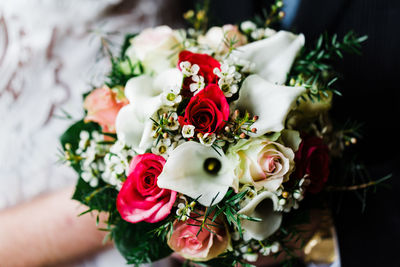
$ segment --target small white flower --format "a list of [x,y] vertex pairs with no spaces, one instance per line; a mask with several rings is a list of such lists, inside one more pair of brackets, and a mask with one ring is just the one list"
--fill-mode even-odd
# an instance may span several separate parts
[[154,144],[154,145],[151,149],[152,153],[158,155],[165,157],[167,157],[173,148],[171,145],[172,144],[171,139],[167,138],[163,139],[159,139],[157,143],[157,139]]
[[260,28],[257,29],[251,32],[251,37],[256,40],[259,40],[263,38],[265,33],[264,29]]
[[204,78],[203,76],[195,75],[193,75],[192,78],[193,83],[191,83],[189,87],[191,92],[195,93],[193,94],[195,95],[203,89],[204,89],[205,85]]
[[293,193],[293,198],[297,200],[301,198],[302,194],[301,194],[300,190],[295,190]]
[[191,63],[187,61],[182,61],[184,62],[181,62],[179,66],[180,66],[182,74],[183,74],[188,77],[192,76],[197,75],[197,74],[200,69],[200,67],[196,64],[191,65]]
[[179,129],[179,127],[178,116],[176,112],[171,112],[173,113],[170,113],[168,120],[168,122],[166,126],[168,129],[174,131]]
[[182,136],[185,138],[190,138],[194,136],[195,130],[195,126],[191,125],[184,125],[182,128]]
[[243,255],[243,259],[244,259],[250,262],[256,262],[258,258],[258,254],[256,253],[246,253],[244,254]]
[[256,30],[257,27],[256,24],[251,21],[245,21],[241,23],[240,27],[242,31],[248,33],[246,32],[250,32]]
[[270,28],[266,28],[264,32],[264,37],[268,38],[269,37],[277,33],[276,32],[276,31]]
[[80,139],[84,140],[88,140],[89,138],[90,137],[88,132],[86,131],[81,131],[80,134]]
[[213,146],[212,145],[216,139],[216,134],[214,133],[207,133],[203,135],[200,135],[199,139],[200,143],[206,146],[207,147]]
[[214,74],[218,76],[219,78],[218,84],[221,89],[226,97],[230,97],[238,91],[238,85],[237,85],[240,81],[241,75],[240,73],[236,71],[236,67],[225,62],[221,65],[220,69],[216,68],[213,70]]
[[180,87],[170,87],[165,90],[164,91],[162,95],[162,100],[165,105],[169,106],[173,106],[176,104],[180,103],[182,99],[182,97],[183,96],[179,95],[180,91]]
[[278,242],[274,242],[271,246],[271,252],[273,253],[277,253],[279,250],[279,243]]
[[98,186],[98,179],[94,179],[90,180],[90,181],[89,183],[91,187],[95,187]]
[[259,252],[264,256],[266,256],[270,255],[271,252],[271,248],[269,247],[264,247],[262,248],[261,248]]

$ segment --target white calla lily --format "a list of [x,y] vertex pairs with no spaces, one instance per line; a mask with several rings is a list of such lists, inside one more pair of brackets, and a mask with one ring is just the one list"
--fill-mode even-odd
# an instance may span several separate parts
[[282,142],[285,146],[290,148],[295,152],[297,151],[302,140],[301,139],[300,134],[298,131],[289,129],[284,129],[281,133],[280,138]]
[[257,121],[251,126],[257,129],[256,133],[249,132],[248,135],[255,137],[261,136],[269,132],[279,132],[284,129],[285,118],[298,98],[306,89],[302,87],[294,87],[278,85],[272,83],[262,78],[258,75],[250,75],[244,81],[239,94],[239,98],[237,102],[237,108],[240,110],[247,110],[250,114],[259,116]]
[[143,153],[152,143],[152,136],[151,132],[153,123],[150,118],[154,118],[156,112],[162,105],[161,95],[163,91],[172,88],[181,86],[183,78],[182,74],[176,67],[165,71],[154,77],[147,75],[131,78],[127,83],[125,87],[125,95],[130,103],[121,109],[118,114],[116,120],[116,131],[119,139],[125,140],[126,144],[129,145],[139,153]]
[[278,206],[278,199],[276,195],[268,191],[264,191],[252,199],[246,206],[241,209],[238,213],[254,218],[262,219],[259,221],[253,221],[242,218],[241,225],[244,230],[244,240],[254,239],[259,240],[263,240],[267,238],[272,235],[275,231],[279,229],[282,219],[282,214],[276,211]]
[[251,62],[255,64],[254,73],[259,75],[263,78],[273,83],[282,84],[286,81],[287,73],[288,73],[297,54],[304,45],[305,39],[303,34],[297,35],[284,31],[279,31],[279,32],[268,38],[245,45],[240,47],[234,51],[233,55],[237,57]]
[[197,200],[201,205],[208,206],[219,203],[225,195],[228,189],[232,184],[234,175],[233,168],[221,150],[218,154],[212,147],[208,147],[196,142],[190,141],[180,145],[172,151],[158,178],[158,187],[164,188],[179,192]]

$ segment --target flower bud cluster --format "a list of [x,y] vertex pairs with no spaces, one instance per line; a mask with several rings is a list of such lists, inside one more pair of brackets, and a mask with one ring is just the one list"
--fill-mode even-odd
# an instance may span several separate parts
[[82,170],[81,177],[84,181],[90,184],[90,186],[95,187],[99,184],[99,177],[101,177],[101,173],[105,171],[105,165],[103,159],[104,155],[107,153],[109,145],[101,143],[104,141],[104,136],[94,130],[90,135],[87,131],[82,131],[80,134],[80,139],[78,147],[75,153],[81,157],[80,165]]
[[110,153],[107,153],[104,157],[105,169],[101,176],[104,181],[109,184],[115,186],[118,190],[121,188],[122,182],[128,174],[129,168],[129,163],[135,155],[134,151],[128,148],[123,140],[119,138],[115,144],[110,147]]
[[255,40],[259,40],[270,37],[276,33],[276,31],[270,28],[265,28],[257,27],[257,26],[254,22],[250,21],[245,21],[241,23],[240,28],[242,31],[252,39]]
[[239,85],[238,85],[241,80],[242,75],[237,71],[235,66],[234,65],[230,65],[227,63],[223,63],[220,68],[221,69],[216,68],[214,69],[213,73],[219,77],[218,84],[221,89],[226,97],[231,97],[238,92]]

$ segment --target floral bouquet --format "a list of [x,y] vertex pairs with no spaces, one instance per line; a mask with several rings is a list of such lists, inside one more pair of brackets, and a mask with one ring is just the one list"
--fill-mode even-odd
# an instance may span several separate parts
[[[323,191],[329,178],[331,157],[339,155],[349,142],[356,142],[354,137],[337,133],[330,122],[328,114],[333,94],[340,94],[333,87],[336,77],[330,62],[345,52],[358,51],[364,38],[357,38],[349,32],[340,43],[336,37],[322,36],[314,47],[305,49],[305,38],[302,34],[280,31],[247,20],[238,26],[226,25],[207,29],[203,27],[204,13],[191,11],[184,15],[195,26],[186,30],[173,30],[166,26],[147,29],[136,35],[128,35],[119,56],[111,56],[112,68],[103,85],[93,89],[84,96],[85,118],[70,127],[61,138],[65,161],[77,171],[79,178],[73,198],[88,206],[87,212],[100,211],[108,214],[108,231],[116,246],[130,264],[137,264],[155,261],[175,252],[186,259],[211,265],[225,265],[246,264],[261,255],[279,254],[288,249],[284,246],[296,238],[295,226],[299,224],[299,206],[303,199]],[[272,12],[278,18],[283,16],[276,8],[281,6],[278,1]]]

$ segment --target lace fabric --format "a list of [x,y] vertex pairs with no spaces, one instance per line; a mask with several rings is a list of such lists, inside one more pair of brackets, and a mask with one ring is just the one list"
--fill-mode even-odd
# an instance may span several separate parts
[[[62,132],[71,124],[71,120],[60,119],[63,114],[62,110],[67,111],[76,121],[83,116],[82,95],[93,85],[100,85],[109,66],[107,60],[96,61],[100,47],[100,41],[95,32],[119,32],[114,41],[119,44],[125,32],[134,32],[157,24],[161,21],[157,14],[161,1],[138,0],[134,2],[133,8],[122,14],[114,15],[108,12],[122,0],[14,0],[0,2],[0,175],[0,209],[10,207],[42,193],[73,184],[76,180],[76,174],[69,168],[57,163],[59,143],[58,139]],[[77,266],[115,266],[124,265],[124,260],[113,250]]]

